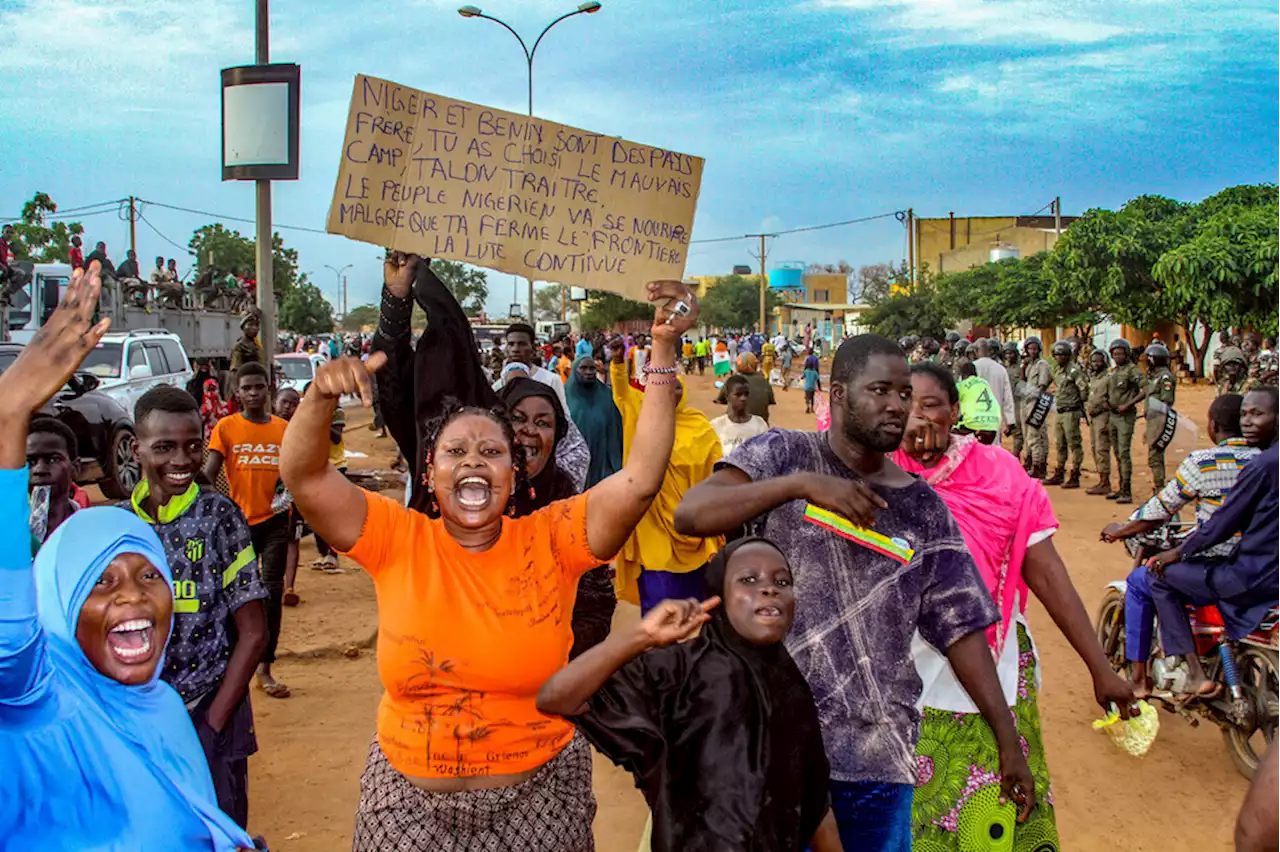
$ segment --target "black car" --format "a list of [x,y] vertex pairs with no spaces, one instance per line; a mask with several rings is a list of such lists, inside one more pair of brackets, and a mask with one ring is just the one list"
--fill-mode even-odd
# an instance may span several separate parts
[[[82,372],[73,375],[66,385],[39,411],[39,415],[54,417],[69,427],[76,436],[80,458],[78,484],[97,484],[105,497],[112,499],[127,499],[140,478],[140,467],[134,456],[135,436],[134,427],[130,414],[119,402],[96,390],[100,380],[92,374]],[[23,347],[18,344],[0,344],[0,373],[16,360]]]

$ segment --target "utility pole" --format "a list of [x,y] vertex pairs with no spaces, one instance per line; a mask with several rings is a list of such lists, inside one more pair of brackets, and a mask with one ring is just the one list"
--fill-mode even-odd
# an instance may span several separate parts
[[908,252],[908,277],[909,283],[913,285],[916,281],[915,238],[914,215],[913,208],[909,208],[907,212],[907,230]]
[[760,240],[760,251],[759,255],[760,267],[759,306],[759,331],[762,335],[767,333],[767,318],[766,314],[767,308],[766,292],[767,288],[766,263],[766,240],[769,234],[749,235],[750,236],[758,236]]
[[343,275],[342,278],[342,304],[343,316],[345,317],[348,311],[348,299],[347,276]]
[[129,200],[129,234],[130,250],[133,251],[136,259],[136,216],[135,197],[130,195]]
[[1054,201],[1053,205],[1055,225],[1055,231],[1056,239],[1061,237],[1061,200],[1060,196],[1057,196]]
[[[273,286],[272,217],[271,180],[257,179],[256,184],[256,271],[258,307],[261,315],[260,328],[261,345],[264,361],[269,370],[274,361],[276,338],[276,313]],[[255,31],[255,63],[260,66],[269,64],[269,31],[268,0],[256,0]]]

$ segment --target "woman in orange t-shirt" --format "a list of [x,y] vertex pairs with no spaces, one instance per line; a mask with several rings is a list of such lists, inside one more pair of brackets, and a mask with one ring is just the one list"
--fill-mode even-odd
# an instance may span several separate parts
[[[570,621],[579,577],[588,570],[611,560],[634,530],[660,488],[674,441],[676,343],[698,318],[697,301],[683,283],[651,282],[648,300],[658,303],[648,381],[636,436],[625,468],[585,492],[515,518],[513,495],[529,487],[524,462],[506,411],[450,406],[427,427],[427,484],[433,501],[430,515],[409,511],[395,501],[360,490],[328,464],[327,435],[331,413],[342,393],[359,393],[367,406],[372,399],[371,375],[386,359],[377,353],[364,364],[348,357],[322,365],[287,431],[281,455],[282,475],[298,506],[317,533],[362,565],[374,580],[379,605],[378,666],[385,691],[378,711],[377,732],[362,779],[352,849],[449,848],[587,852],[593,848],[591,824],[595,812],[589,748],[570,723],[538,713],[535,698],[542,683],[566,663],[572,640]],[[691,307],[683,316],[666,306],[677,299]]]

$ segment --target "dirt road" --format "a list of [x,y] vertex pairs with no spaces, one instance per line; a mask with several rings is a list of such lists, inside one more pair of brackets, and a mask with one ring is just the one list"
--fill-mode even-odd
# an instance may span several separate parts
[[[1146,852],[1215,852],[1230,849],[1234,819],[1248,784],[1233,768],[1218,730],[1208,727],[1193,728],[1179,718],[1162,713],[1160,737],[1147,757],[1138,760],[1119,752],[1089,726],[1100,714],[1082,664],[1040,606],[1033,602],[1028,615],[1042,658],[1044,678],[1041,710],[1060,831],[1065,849]],[[276,701],[254,692],[260,753],[251,760],[251,829],[267,836],[274,850],[301,852],[348,849],[360,776],[374,728],[375,711],[381,690],[372,651],[353,658],[283,659],[275,671],[294,690],[292,699]],[[285,612],[282,648],[297,652],[329,646],[338,649],[368,638],[377,621],[371,581],[344,558],[345,575],[328,576],[307,569],[315,553],[309,538],[304,545],[298,588],[304,604]],[[1130,563],[1121,546],[1099,543],[1098,532],[1108,522],[1122,518],[1124,508],[1083,492],[1049,489],[1061,526],[1055,540],[1092,615],[1107,582],[1126,576]],[[594,829],[600,852],[634,852],[647,811],[630,778],[597,756],[594,785],[600,806]],[[387,468],[395,449],[390,440],[378,440],[367,428],[368,412],[348,412],[347,447],[370,456],[353,462],[353,468]],[[1181,434],[1167,459],[1170,476],[1187,449],[1208,445],[1204,414],[1213,396],[1211,387],[1179,388],[1178,410],[1199,424],[1198,444]],[[772,424],[790,428],[814,429],[812,416],[804,414],[801,392],[779,393]],[[723,411],[711,403],[714,393],[710,377],[689,380],[690,402],[715,417]],[[1151,494],[1141,437],[1134,444],[1136,500]],[[627,624],[638,616],[636,608],[622,604],[616,621]]]

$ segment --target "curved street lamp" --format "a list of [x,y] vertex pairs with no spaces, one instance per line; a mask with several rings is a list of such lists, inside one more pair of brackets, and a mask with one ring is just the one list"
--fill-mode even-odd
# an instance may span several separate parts
[[[597,0],[587,0],[578,5],[576,9],[560,16],[549,23],[542,31],[534,42],[532,50],[528,47],[522,37],[510,26],[497,18],[484,14],[479,7],[472,5],[464,5],[457,10],[463,18],[481,18],[498,24],[515,36],[525,53],[528,71],[528,116],[533,117],[533,65],[536,51],[543,38],[554,26],[562,21],[580,14],[594,14],[602,8],[602,4]],[[534,307],[534,284],[532,278],[528,278],[529,320],[531,324],[535,322]],[[563,320],[567,311],[567,304],[562,290],[561,317]]]
[[[342,273],[351,268],[355,264],[348,264],[339,269],[325,263],[326,268],[334,272],[336,277],[336,298],[339,304],[334,308],[341,307],[346,307],[342,303],[343,286],[342,285]],[[345,311],[335,311],[341,313],[345,313]]]
[[473,5],[464,5],[457,10],[463,18],[481,18],[498,24],[513,34],[517,39],[525,53],[528,70],[528,115],[533,116],[533,65],[536,51],[543,37],[558,23],[571,17],[582,14],[593,14],[602,8],[602,4],[596,0],[588,0],[579,4],[577,8],[555,19],[544,28],[530,49],[520,35],[511,27],[501,20],[483,13],[481,9]]

